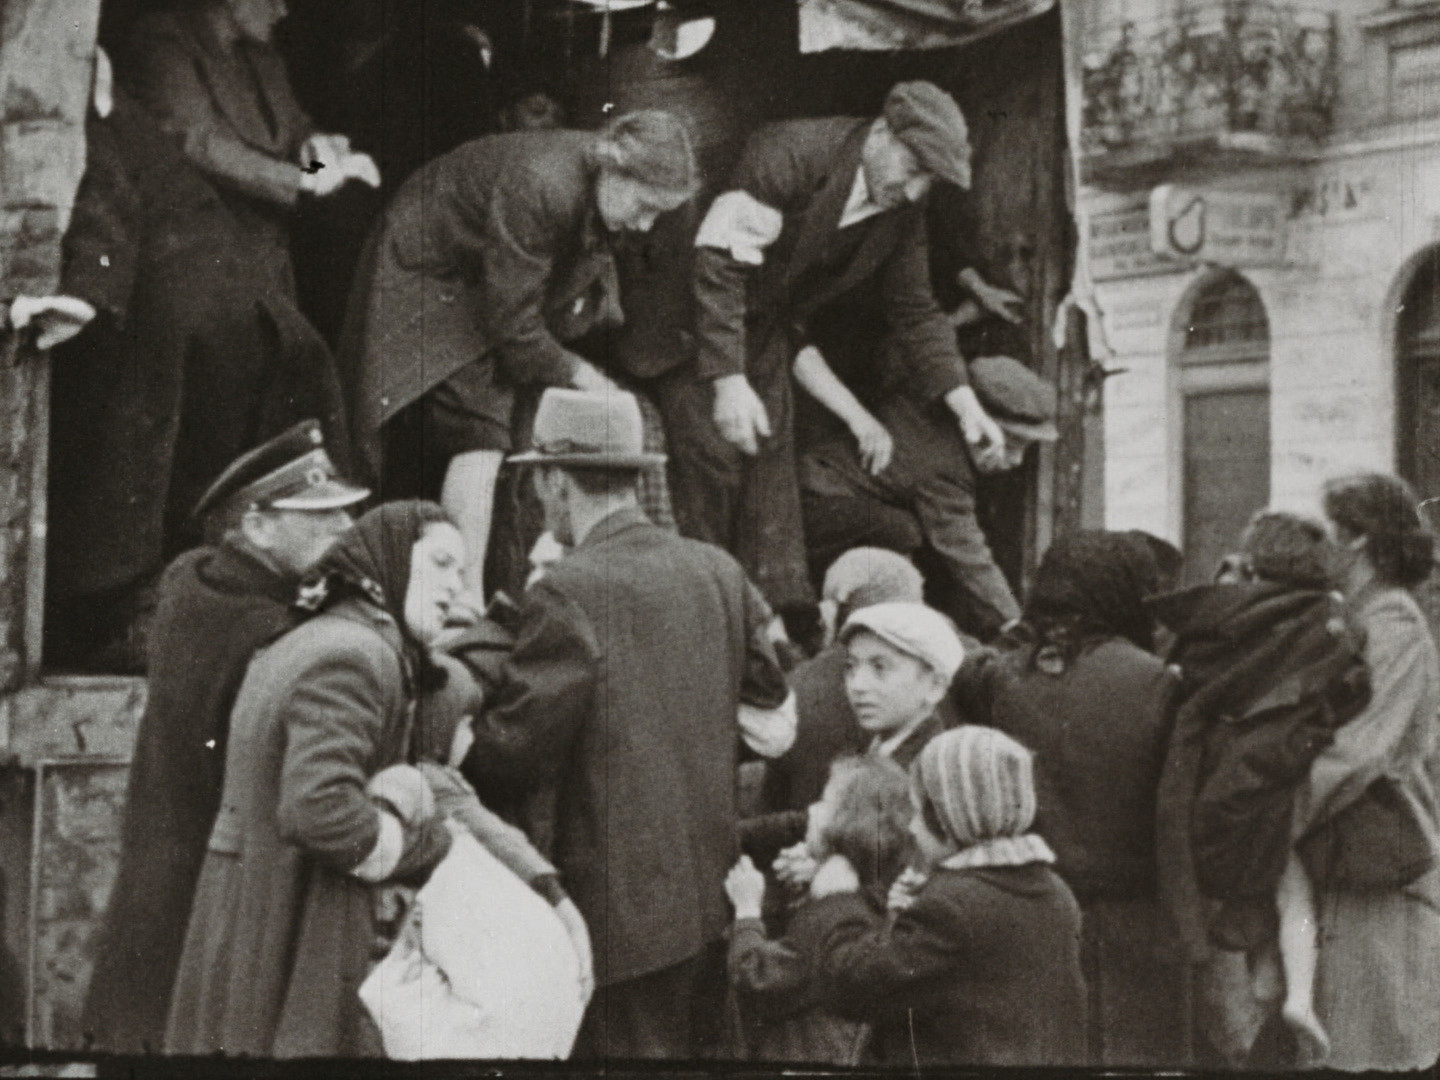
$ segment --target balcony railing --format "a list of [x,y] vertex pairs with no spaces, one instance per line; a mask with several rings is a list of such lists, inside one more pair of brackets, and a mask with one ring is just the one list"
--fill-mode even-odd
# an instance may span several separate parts
[[1336,34],[1334,13],[1256,0],[1199,0],[1162,19],[1111,24],[1086,35],[1083,80],[1083,154],[1088,177],[1097,179],[1155,169],[1192,154],[1213,158],[1216,151],[1261,158],[1289,157],[1312,147],[1330,131],[1336,90]]

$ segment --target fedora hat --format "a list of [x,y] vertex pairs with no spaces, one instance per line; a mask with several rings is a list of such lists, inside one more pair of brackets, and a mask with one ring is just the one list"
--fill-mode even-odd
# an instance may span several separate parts
[[582,468],[639,469],[664,464],[665,455],[645,452],[643,446],[643,423],[638,400],[628,392],[601,393],[549,387],[543,394],[535,417],[531,450],[511,457],[514,464],[534,464]]

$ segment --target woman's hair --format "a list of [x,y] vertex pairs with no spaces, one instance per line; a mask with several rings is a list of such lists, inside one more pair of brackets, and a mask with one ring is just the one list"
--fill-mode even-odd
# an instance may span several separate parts
[[627,177],[651,187],[678,194],[693,195],[699,188],[699,174],[690,134],[684,121],[664,110],[645,109],[627,113],[610,122],[597,137],[591,151],[592,163],[598,168]]
[[868,755],[839,758],[830,768],[830,782],[834,787],[833,814],[822,830],[819,839],[827,854],[842,855],[852,864],[864,886],[888,886],[902,871],[908,836],[907,829],[914,811],[905,770],[887,758]]
[[1264,510],[1251,517],[1241,537],[1240,546],[1251,574],[1261,579],[1297,588],[1326,590],[1332,587],[1331,578],[1330,544],[1323,525],[1313,519],[1293,513]]
[[1422,583],[1430,574],[1434,560],[1434,536],[1422,525],[1411,488],[1403,481],[1390,475],[1368,473],[1333,479],[1324,485],[1324,512],[1336,525],[1350,535],[1364,537],[1366,551],[1381,583],[1409,588]]
[[1066,668],[1075,658],[1085,640],[1100,637],[1123,637],[1147,652],[1153,650],[1154,622],[1144,603],[1160,589],[1162,575],[1152,544],[1140,533],[1082,530],[1059,537],[1046,552],[1034,576],[1024,610],[1024,620],[1037,641],[1031,662],[1043,650],[1055,650]]

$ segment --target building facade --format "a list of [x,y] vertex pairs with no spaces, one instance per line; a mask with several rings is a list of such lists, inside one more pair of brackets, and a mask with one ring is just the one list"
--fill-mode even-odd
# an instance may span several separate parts
[[1103,482],[1107,526],[1152,530],[1185,548],[1193,581],[1206,578],[1252,512],[1266,505],[1313,511],[1324,479],[1361,468],[1394,471],[1413,481],[1422,499],[1440,495],[1440,3],[1409,0],[1329,0],[1279,5],[1251,0],[1100,0],[1077,6],[1085,90],[1080,195],[1082,286],[1091,304],[1091,351],[1105,367]]

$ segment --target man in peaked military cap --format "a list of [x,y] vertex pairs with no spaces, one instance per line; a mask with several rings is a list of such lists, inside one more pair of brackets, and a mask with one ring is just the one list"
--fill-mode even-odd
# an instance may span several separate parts
[[846,422],[862,445],[877,435],[875,422],[837,378],[813,343],[812,323],[826,305],[862,286],[878,289],[917,394],[940,405],[978,457],[999,454],[1004,436],[975,395],[949,323],[931,292],[924,202],[935,180],[969,188],[971,151],[964,117],[952,98],[930,82],[914,81],[893,86],[878,117],[804,119],[768,124],[753,133],[726,190],[711,205],[696,237],[697,382],[666,402],[674,507],[681,532],[730,547],[773,605],[785,610],[811,601],[793,451],[791,373],[806,391]]
[[147,706],[139,726],[129,781],[119,869],[98,946],[96,965],[84,1016],[86,1035],[97,1049],[133,1053],[158,1051],[196,882],[220,796],[230,711],[252,653],[294,626],[293,606],[302,577],[350,523],[349,509],[370,494],[339,477],[326,451],[318,422],[305,421],[235,461],[202,497],[196,509],[211,543],[177,557],[163,575],[151,639]]

